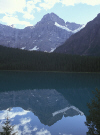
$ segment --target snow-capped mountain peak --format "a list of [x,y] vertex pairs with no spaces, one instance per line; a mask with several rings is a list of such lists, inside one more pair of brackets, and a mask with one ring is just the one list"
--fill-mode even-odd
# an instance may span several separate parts
[[44,16],[41,21],[43,22],[47,21],[45,22],[51,22],[55,23],[56,22],[61,25],[64,26],[65,26],[65,21],[55,14],[53,13],[49,13],[45,15]]
[[9,26],[4,25],[0,25],[0,30],[1,34],[0,39],[0,44],[4,46],[16,48],[19,48],[23,50],[35,51],[39,51],[52,52],[59,46],[61,46],[71,35],[75,33],[75,31],[73,30],[79,31],[81,27],[81,25],[73,23],[68,23],[70,22],[65,23],[65,21],[55,14],[53,13],[49,13],[44,16],[43,17],[36,25],[27,27],[23,29],[17,29],[13,28],[12,29],[13,25]]

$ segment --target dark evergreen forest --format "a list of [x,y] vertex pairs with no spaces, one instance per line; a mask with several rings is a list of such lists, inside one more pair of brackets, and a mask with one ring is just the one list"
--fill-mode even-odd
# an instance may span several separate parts
[[31,51],[31,52],[26,50],[22,50],[13,48],[9,48],[1,46],[0,47],[0,70],[20,70],[37,71],[54,71],[71,72],[100,72],[100,57],[87,56],[71,55],[55,53],[47,53],[36,51]]

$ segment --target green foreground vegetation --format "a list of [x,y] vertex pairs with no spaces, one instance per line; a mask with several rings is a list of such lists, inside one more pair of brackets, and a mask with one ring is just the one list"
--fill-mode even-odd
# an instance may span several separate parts
[[11,125],[11,121],[9,116],[8,115],[9,115],[8,112],[10,111],[10,108],[8,108],[9,110],[7,110],[7,115],[5,118],[5,121],[3,123],[3,127],[2,125],[3,132],[1,132],[1,135],[17,135],[18,132],[14,132],[14,129],[15,125]]
[[55,53],[48,53],[32,51],[31,52],[29,51],[17,49],[0,46],[0,70],[20,70],[37,71],[54,71],[71,72],[100,72],[100,57],[85,56],[71,55]]
[[100,135],[100,90],[96,89],[96,90],[97,91],[93,92],[95,96],[92,100],[91,103],[88,103],[89,113],[88,117],[87,115],[87,120],[85,124],[86,124],[89,130],[87,134],[88,135]]

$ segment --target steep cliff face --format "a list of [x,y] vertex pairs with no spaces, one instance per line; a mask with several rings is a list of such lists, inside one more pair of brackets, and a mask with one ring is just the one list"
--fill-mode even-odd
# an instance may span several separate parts
[[0,45],[4,45],[4,46],[17,48],[24,49],[32,51],[33,50],[41,51],[52,52],[59,46],[63,44],[70,36],[81,29],[82,25],[77,24],[73,23],[65,23],[65,21],[57,16],[56,14],[52,13],[48,14],[46,14],[41,20],[41,21],[37,23],[37,24],[33,26],[27,27],[24,29],[16,29],[9,26],[6,26],[1,24],[0,27]]
[[90,55],[95,56],[99,55],[100,57],[100,14],[98,14],[98,16],[93,20],[88,23],[87,24],[82,30],[73,35],[61,46],[56,49],[55,52],[70,54],[86,55]]

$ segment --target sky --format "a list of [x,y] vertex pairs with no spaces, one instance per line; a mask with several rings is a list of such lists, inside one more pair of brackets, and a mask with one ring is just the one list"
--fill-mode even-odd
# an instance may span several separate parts
[[100,11],[100,0],[0,0],[0,23],[2,24],[9,25],[13,25],[15,28],[22,29],[28,26],[32,26],[36,24],[39,20],[40,21],[45,14],[50,13],[52,12],[56,14],[66,22],[74,22],[80,24],[85,24],[90,21],[94,19]]

